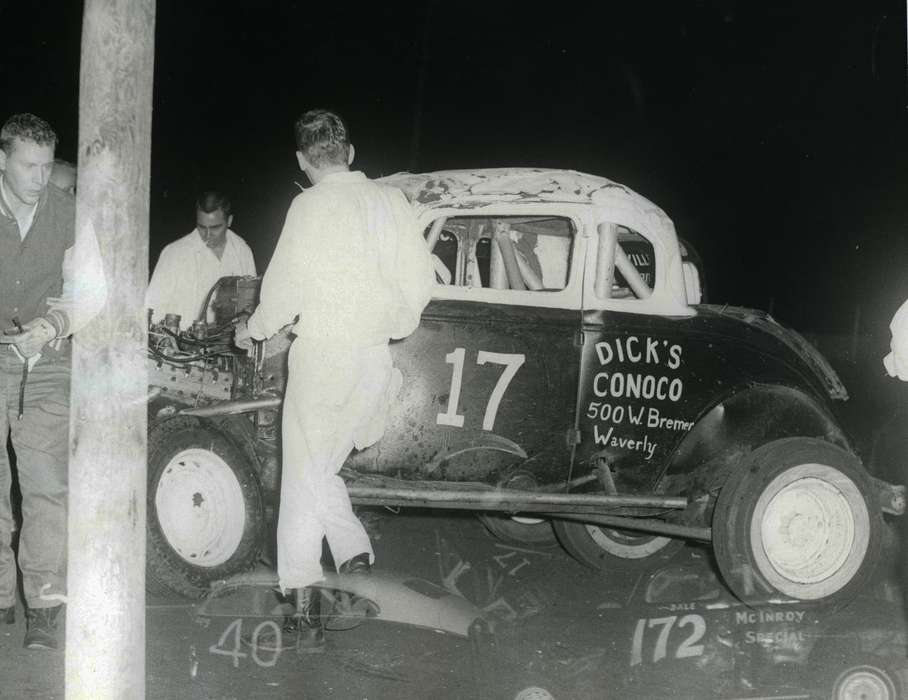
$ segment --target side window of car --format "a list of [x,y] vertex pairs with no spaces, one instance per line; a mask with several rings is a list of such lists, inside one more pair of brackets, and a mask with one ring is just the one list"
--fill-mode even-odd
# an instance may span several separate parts
[[436,273],[436,277],[439,283],[446,284],[451,284],[455,278],[456,273],[459,247],[458,240],[455,234],[450,231],[442,230],[439,236],[433,251],[433,262],[435,266]]
[[596,295],[600,298],[624,299],[631,298],[644,299],[651,295],[656,279],[656,257],[652,244],[640,234],[626,227],[614,224],[604,223],[599,226],[599,250],[597,262]]
[[432,251],[438,283],[466,287],[479,287],[503,290],[529,290],[543,292],[556,292],[565,288],[569,278],[574,229],[572,221],[565,217],[539,215],[535,216],[498,216],[494,217],[458,216],[435,221],[426,231],[426,237]]

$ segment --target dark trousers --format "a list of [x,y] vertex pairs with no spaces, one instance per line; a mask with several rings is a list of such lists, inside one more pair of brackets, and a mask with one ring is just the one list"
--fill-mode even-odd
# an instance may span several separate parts
[[41,599],[41,588],[49,583],[44,593],[65,594],[67,530],[68,445],[71,361],[69,343],[64,341],[58,351],[47,346],[29,374],[25,389],[23,418],[19,418],[19,392],[23,364],[8,346],[0,346],[0,439],[5,447],[0,452],[0,608],[12,605],[15,599],[16,563],[10,544],[14,523],[10,500],[11,470],[6,448],[6,437],[10,436],[15,454],[22,500],[22,523],[19,538],[18,561],[23,577],[23,587],[27,606],[37,608],[59,605],[58,601]]

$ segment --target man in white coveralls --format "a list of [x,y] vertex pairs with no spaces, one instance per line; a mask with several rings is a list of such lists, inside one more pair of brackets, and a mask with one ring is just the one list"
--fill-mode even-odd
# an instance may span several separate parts
[[345,485],[338,472],[351,450],[373,445],[384,433],[387,413],[402,383],[401,373],[393,367],[388,340],[406,337],[417,327],[421,313],[430,297],[434,276],[430,255],[408,201],[400,190],[370,181],[362,172],[349,170],[355,154],[342,118],[323,109],[303,113],[295,125],[298,164],[314,185],[294,199],[261,287],[260,304],[244,326],[237,328],[236,345],[268,338],[293,321],[296,336],[288,355],[288,380],[282,415],[282,485],[277,537],[278,574],[281,591],[296,590],[298,627],[295,645],[302,651],[323,649],[325,635],[319,617],[317,589],[307,588],[324,577],[320,561],[325,536],[340,574],[367,574],[375,558],[369,538],[353,511]]

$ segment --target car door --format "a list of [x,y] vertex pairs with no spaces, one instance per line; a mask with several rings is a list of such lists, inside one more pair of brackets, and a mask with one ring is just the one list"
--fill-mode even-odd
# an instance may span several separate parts
[[[702,404],[703,383],[710,374],[701,364],[707,358],[692,345],[685,332],[686,306],[662,307],[651,291],[659,280],[659,257],[653,243],[629,228],[608,224],[615,254],[607,262],[599,255],[598,265],[614,265],[608,275],[592,270],[604,279],[587,285],[583,323],[583,371],[581,380],[579,415],[581,440],[576,460],[591,469],[601,456],[609,465],[618,492],[642,492],[654,489],[668,458],[681,439],[693,426]],[[610,288],[606,291],[599,288],[604,283]]]
[[[418,329],[409,338],[392,344],[393,361],[403,374],[403,388],[391,411],[385,436],[376,446],[351,457],[350,464],[361,471],[381,472],[409,478],[496,482],[520,476],[512,485],[556,482],[567,478],[574,441],[576,389],[579,375],[580,299],[582,246],[577,244],[578,226],[570,215],[554,213],[549,204],[541,210],[530,208],[492,214],[437,215],[427,223],[427,238],[433,251],[438,283]],[[511,264],[508,269],[501,254],[502,246],[512,248]],[[494,226],[508,229],[505,242],[495,240]],[[531,291],[525,277],[546,285]]]

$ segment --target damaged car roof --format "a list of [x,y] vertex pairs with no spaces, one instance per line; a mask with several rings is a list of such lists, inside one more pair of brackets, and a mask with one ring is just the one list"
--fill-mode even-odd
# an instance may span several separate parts
[[449,170],[415,174],[404,172],[380,178],[380,181],[400,188],[418,211],[437,208],[476,208],[495,204],[519,202],[535,203],[544,202],[579,203],[623,212],[628,222],[646,222],[646,228],[651,231],[665,230],[675,236],[674,225],[662,209],[626,186],[603,177],[570,170],[535,168],[508,167],[484,169]]

